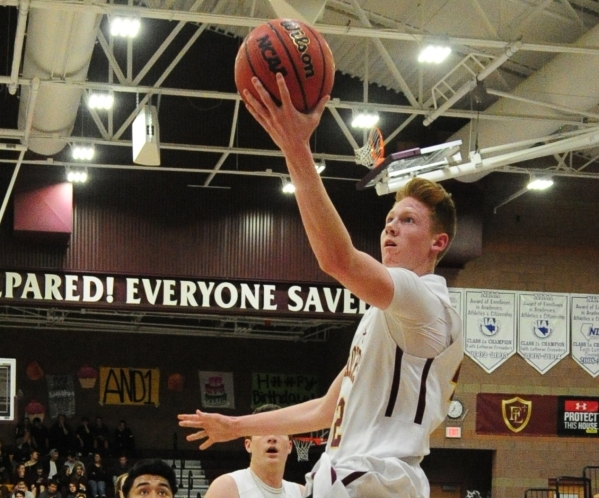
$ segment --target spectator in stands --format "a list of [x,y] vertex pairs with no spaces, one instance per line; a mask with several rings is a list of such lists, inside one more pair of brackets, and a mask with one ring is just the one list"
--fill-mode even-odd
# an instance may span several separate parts
[[35,445],[35,449],[39,451],[41,455],[47,454],[49,447],[49,432],[46,426],[43,425],[41,419],[38,417],[34,417],[30,433]]
[[13,498],[25,498],[25,494],[27,492],[19,489],[16,489],[13,494]]
[[61,468],[58,480],[61,485],[61,489],[66,493],[67,488],[68,490],[68,485],[74,472],[75,465],[80,463],[77,456],[76,452],[74,450],[70,450],[67,455],[67,459]]
[[17,464],[15,468],[12,480],[13,484],[15,484],[18,482],[22,481],[26,482],[27,481],[27,477],[26,468],[23,462]]
[[135,464],[131,469],[123,483],[122,492],[125,498],[145,498],[149,495],[165,498],[173,498],[177,491],[176,477],[175,472],[166,462],[157,459],[155,460],[143,460]]
[[26,471],[26,476],[31,477],[34,475],[35,469],[40,462],[40,455],[38,450],[32,448],[29,459],[24,464]]
[[39,463],[29,471],[27,484],[32,493],[38,497],[46,489],[48,480],[44,472],[43,464]]
[[112,469],[113,483],[115,486],[118,477],[129,472],[131,465],[128,460],[127,454],[120,454],[117,461]]
[[6,484],[0,484],[0,498],[11,498],[12,494],[9,488]]
[[78,486],[76,482],[70,482],[68,486],[67,491],[66,498],[76,498],[77,494],[79,493]]
[[93,429],[94,443],[94,450],[100,453],[104,456],[108,456],[109,444],[109,437],[110,437],[108,428],[104,425],[102,417],[97,417],[95,425]]
[[34,446],[34,442],[31,435],[29,419],[25,417],[22,423],[18,424],[15,433],[16,438],[15,442],[16,446],[16,450],[13,455],[13,462],[24,462],[29,458],[31,450]]
[[26,483],[24,479],[15,482],[13,490],[13,496],[14,498],[14,493],[18,491],[22,491],[24,494],[24,498],[34,498],[33,494],[27,488],[27,487]]
[[56,448],[62,454],[67,454],[68,451],[73,449],[73,440],[74,436],[70,426],[67,422],[65,414],[59,414],[55,423],[51,427],[49,431],[49,440],[51,447]]
[[77,462],[73,467],[71,474],[70,473],[69,483],[75,482],[78,486],[78,490],[81,491],[87,492],[88,483],[85,468],[82,462]]
[[[250,464],[248,468],[222,475],[213,481],[204,498],[231,498],[269,496],[279,495],[288,498],[301,498],[305,486],[283,480],[287,457],[291,453],[293,444],[288,435],[269,435],[267,436],[247,436],[244,441],[245,448],[250,455]],[[254,413],[266,412],[280,409],[279,405],[267,404],[256,409]]]
[[125,473],[117,477],[115,481],[114,482],[114,497],[117,498],[125,498],[122,490],[123,484],[128,475],[129,474]]
[[58,489],[59,484],[56,480],[52,480],[48,482],[48,484],[46,490],[40,494],[38,498],[62,498],[62,496],[59,490]]
[[118,453],[125,453],[134,457],[135,453],[135,446],[134,437],[131,430],[126,424],[125,420],[120,420],[119,424],[115,430],[114,440],[115,444],[115,448]]
[[49,453],[49,458],[44,464],[44,472],[48,479],[49,480],[56,478],[59,476],[62,465],[62,463],[60,460],[60,452],[56,449],[51,449]]
[[87,457],[92,455],[94,450],[94,437],[92,429],[89,425],[89,418],[85,416],[81,418],[81,423],[76,431],[76,435],[78,452],[83,456]]
[[102,456],[97,452],[93,454],[93,461],[88,464],[87,469],[87,478],[89,490],[91,498],[106,498],[106,484],[108,480],[108,475],[102,461]]
[[10,458],[10,456],[4,447],[2,439],[0,439],[0,484],[6,484],[10,482],[10,477],[12,473],[12,464]]

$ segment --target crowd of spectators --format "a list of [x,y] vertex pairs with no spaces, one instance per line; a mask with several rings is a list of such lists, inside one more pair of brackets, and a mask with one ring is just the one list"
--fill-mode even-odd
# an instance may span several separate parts
[[[88,417],[83,417],[74,431],[65,416],[61,414],[50,427],[46,427],[38,417],[31,422],[26,417],[16,426],[14,444],[5,444],[0,439],[0,498],[106,498],[108,487],[113,488],[118,477],[130,469],[129,458],[135,456],[134,436],[124,420],[120,421],[117,428],[111,432],[100,417],[96,417],[95,424],[91,425]],[[105,463],[107,459],[114,459],[114,466],[107,468]]]

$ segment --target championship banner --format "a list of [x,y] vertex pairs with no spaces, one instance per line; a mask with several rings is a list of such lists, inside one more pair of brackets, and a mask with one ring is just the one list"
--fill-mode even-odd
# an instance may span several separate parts
[[518,353],[541,374],[545,373],[568,355],[570,342],[569,333],[569,295],[553,293],[531,293],[519,292],[519,316]]
[[478,393],[477,397],[476,414],[476,434],[520,436],[555,436],[557,432],[557,396],[549,396],[513,394],[502,394]]
[[560,396],[558,399],[558,435],[570,437],[572,436],[581,437],[599,437],[599,398],[595,397],[584,397]]
[[571,300],[572,317],[571,324],[572,346],[572,357],[577,363],[593,377],[599,375],[599,295],[572,295]]
[[235,408],[235,403],[233,379],[233,372],[227,372],[199,371],[199,377],[201,397],[201,405],[205,408]]
[[124,405],[155,406],[159,406],[159,395],[160,373],[159,369],[141,369],[114,367],[100,367],[99,383],[100,391],[100,405],[108,404],[113,405]]
[[464,306],[466,315],[464,325],[465,353],[488,373],[492,372],[516,352],[516,292],[466,289]]
[[255,408],[268,403],[276,404],[282,407],[296,404],[319,397],[319,386],[318,377],[313,375],[290,374],[252,373],[252,400],[251,407]]

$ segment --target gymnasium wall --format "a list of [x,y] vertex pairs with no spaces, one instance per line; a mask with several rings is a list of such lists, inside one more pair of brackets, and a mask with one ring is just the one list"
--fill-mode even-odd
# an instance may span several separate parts
[[[253,196],[237,192],[219,193],[170,185],[163,176],[158,185],[136,184],[135,177],[127,177],[126,182],[112,187],[110,182],[87,195],[76,193],[75,228],[86,234],[66,247],[46,246],[13,239],[7,222],[0,225],[0,263],[3,269],[18,268],[63,269],[183,275],[219,274],[249,278],[264,270],[265,278],[328,281],[316,265],[299,224],[294,200],[278,198],[270,209],[264,209],[264,191],[253,191]],[[29,381],[23,368],[35,359],[47,374],[75,373],[84,362],[97,366],[161,368],[160,407],[128,407],[100,406],[98,391],[76,388],[76,424],[81,415],[101,415],[112,429],[121,417],[130,422],[140,448],[170,449],[176,432],[180,447],[191,450],[176,424],[175,415],[199,407],[199,370],[233,371],[238,414],[250,411],[249,374],[253,371],[318,374],[323,391],[345,363],[352,330],[333,331],[329,342],[304,344],[273,341],[181,337],[115,333],[65,332],[42,329],[0,329],[0,357],[16,357],[19,363],[18,380],[26,401],[34,397],[45,403],[48,395],[43,381]],[[452,287],[563,292],[599,293],[599,216],[593,184],[572,181],[569,189],[559,185],[546,195],[527,194],[492,212],[502,199],[484,179],[479,188],[487,192],[487,201],[479,210],[484,213],[481,255],[460,269],[439,268]],[[442,427],[432,437],[432,447],[447,449],[494,450],[492,495],[497,498],[522,497],[526,488],[547,486],[549,479],[561,475],[579,475],[584,465],[599,464],[597,439],[475,435],[476,393],[597,395],[599,383],[567,357],[543,376],[516,355],[489,375],[466,357],[456,394],[468,408],[461,440],[445,439]],[[341,189],[332,193],[356,243],[372,255],[377,253],[378,236],[390,199],[378,199],[370,193],[360,199]],[[168,391],[166,378],[171,373],[181,373],[187,378],[183,393]],[[256,226],[273,235],[266,249],[263,240],[248,237]],[[194,213],[210,212],[212,217],[190,231],[188,225],[196,220]],[[0,437],[11,442],[14,426],[0,424]],[[233,218],[243,210],[262,214],[247,217],[245,226]],[[219,451],[238,449],[238,444],[224,444]],[[248,250],[253,258],[234,258]],[[206,239],[212,232],[220,243]],[[451,460],[442,474],[451,473]],[[242,248],[235,242],[241,239],[248,243]],[[92,210],[95,216],[85,217],[86,209]],[[223,257],[229,263],[218,266]],[[273,226],[263,224],[270,219]]]
[[[593,182],[588,179],[569,183],[568,188],[558,183],[555,189],[543,194],[529,193],[492,212],[493,204],[489,205],[485,216],[482,256],[459,271],[443,272],[452,287],[599,294],[599,215]],[[585,465],[599,465],[599,446],[596,438],[584,438],[505,436],[484,436],[475,434],[476,409],[476,394],[480,392],[522,394],[599,396],[599,378],[593,378],[568,356],[543,376],[515,354],[490,375],[468,358],[464,361],[456,394],[464,402],[468,412],[463,422],[463,438],[455,440],[444,438],[444,426],[435,432],[432,441],[434,447],[491,449],[495,450],[493,473],[493,498],[523,497],[527,487],[548,487],[548,479],[559,476],[581,476]],[[496,196],[496,205],[502,200]]]

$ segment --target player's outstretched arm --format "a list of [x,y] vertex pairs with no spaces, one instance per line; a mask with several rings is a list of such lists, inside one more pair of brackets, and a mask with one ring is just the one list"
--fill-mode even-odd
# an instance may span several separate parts
[[318,125],[329,97],[323,98],[312,113],[305,114],[296,110],[291,101],[288,89],[282,76],[277,73],[277,82],[280,92],[282,105],[278,107],[256,77],[252,81],[261,98],[261,102],[256,99],[246,90],[244,94],[248,110],[267,132],[284,153],[291,179],[296,189],[295,194],[304,226],[312,248],[322,270],[336,279],[362,300],[370,304],[385,309],[391,301],[393,294],[393,283],[385,267],[378,261],[367,254],[357,250],[353,245],[350,236],[332,203],[315,168],[309,141],[312,134]]
[[332,384],[325,396],[302,403],[277,410],[244,416],[236,417],[213,413],[206,413],[198,410],[193,414],[178,414],[179,426],[200,429],[185,438],[189,441],[200,441],[199,449],[203,450],[218,442],[224,442],[251,435],[287,434],[291,435],[314,431],[331,427],[332,422],[340,389],[343,372],[341,372]]

